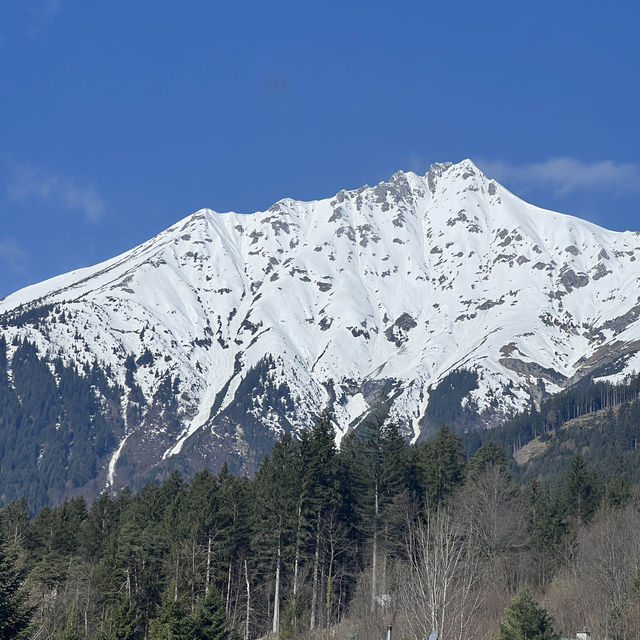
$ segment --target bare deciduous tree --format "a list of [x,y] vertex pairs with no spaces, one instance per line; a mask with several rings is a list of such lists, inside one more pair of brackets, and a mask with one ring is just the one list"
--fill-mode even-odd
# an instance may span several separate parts
[[433,629],[437,630],[441,640],[473,640],[478,619],[481,614],[482,591],[479,587],[482,570],[482,564],[472,532],[468,531],[462,519],[454,516],[449,508],[442,508],[428,515],[425,522],[420,522],[412,526],[408,544],[411,548],[405,582],[399,586],[399,605],[404,623],[415,638],[427,638]]
[[579,532],[577,540],[577,550],[571,563],[552,583],[546,597],[549,609],[564,633],[572,633],[579,628],[585,626],[598,636],[607,637],[638,638],[636,631],[631,636],[625,629],[635,617],[637,612],[632,597],[634,582],[640,569],[640,514],[634,506],[623,509],[609,509],[600,511],[593,523]]

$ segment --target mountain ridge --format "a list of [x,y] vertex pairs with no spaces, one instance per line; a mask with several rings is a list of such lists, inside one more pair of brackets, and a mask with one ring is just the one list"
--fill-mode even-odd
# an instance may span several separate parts
[[[80,368],[97,362],[123,390],[121,411],[125,418],[137,385],[143,401],[137,423],[126,422],[116,447],[100,465],[105,484],[115,487],[142,472],[127,473],[122,460],[136,456],[147,470],[180,457],[190,467],[215,466],[232,456],[240,470],[251,471],[283,431],[300,432],[324,407],[332,410],[339,439],[381,401],[412,441],[433,431],[427,409],[435,389],[455,371],[469,370],[477,383],[461,400],[462,407],[474,408],[472,424],[488,426],[559,390],[603,364],[618,362],[619,376],[640,366],[639,233],[607,231],[587,221],[528,205],[466,161],[434,164],[425,176],[397,171],[390,180],[306,203],[284,198],[265,211],[243,214],[200,209],[143,244],[98,265],[59,276],[17,292],[0,301],[0,323],[7,337],[9,362],[17,339],[33,341],[39,353]],[[170,421],[153,399],[168,378],[176,398],[175,414]],[[47,322],[19,325],[20,314],[43,312]]]

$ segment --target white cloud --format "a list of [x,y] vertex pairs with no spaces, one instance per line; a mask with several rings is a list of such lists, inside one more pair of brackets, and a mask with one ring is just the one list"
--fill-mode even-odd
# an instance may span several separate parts
[[494,178],[498,181],[522,190],[537,188],[550,188],[556,195],[563,196],[578,190],[594,190],[605,191],[618,195],[626,193],[640,192],[640,164],[630,163],[620,163],[610,160],[589,163],[566,157],[557,157],[542,162],[519,165],[512,165],[502,161],[480,160],[476,162],[488,177]]
[[24,269],[27,259],[25,252],[17,242],[9,238],[0,238],[0,259],[14,271],[19,271]]
[[75,180],[47,172],[42,169],[28,165],[19,165],[14,168],[7,185],[6,191],[9,198],[15,202],[37,202],[70,211],[79,212],[89,221],[94,222],[100,219],[105,213],[105,202],[92,185],[80,184]]

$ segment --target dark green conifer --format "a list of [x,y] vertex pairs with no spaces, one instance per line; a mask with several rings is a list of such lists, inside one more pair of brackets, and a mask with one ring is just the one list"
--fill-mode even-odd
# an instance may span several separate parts
[[530,512],[530,528],[533,546],[540,552],[553,552],[558,546],[566,531],[565,514],[562,497],[541,482],[536,479],[527,486],[524,492],[524,496]]
[[552,621],[547,611],[536,603],[528,589],[524,589],[513,599],[505,611],[500,623],[500,630],[496,640],[560,640],[560,636],[555,632]]
[[466,461],[463,445],[459,437],[450,429],[446,425],[442,425],[433,439],[426,443],[418,454],[418,459],[420,482],[425,504],[430,508],[434,508],[446,500],[464,482]]
[[22,584],[22,575],[17,571],[15,552],[9,549],[0,537],[0,640],[19,640],[26,637],[34,609],[28,605],[28,594]]
[[225,640],[229,635],[229,628],[224,606],[216,589],[212,587],[204,600],[195,618],[193,640]]
[[602,495],[602,488],[596,473],[588,470],[582,456],[578,454],[573,459],[565,477],[565,494],[568,513],[576,517],[583,522],[588,521],[598,508]]
[[192,640],[195,636],[195,621],[194,616],[188,613],[184,604],[181,600],[174,600],[172,595],[167,594],[163,599],[156,616],[150,621],[149,628],[149,640]]
[[631,481],[629,477],[626,473],[621,473],[623,474],[616,475],[608,484],[606,492],[606,502],[610,507],[617,508],[621,508],[625,507],[631,502],[633,495],[633,489]]
[[481,446],[474,454],[469,461],[467,467],[467,474],[470,476],[478,476],[491,466],[497,466],[502,472],[506,473],[508,469],[509,465],[507,457],[502,446],[494,442],[490,442]]

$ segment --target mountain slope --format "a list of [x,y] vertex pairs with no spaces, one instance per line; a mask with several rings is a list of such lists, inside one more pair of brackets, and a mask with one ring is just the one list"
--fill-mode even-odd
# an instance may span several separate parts
[[118,485],[141,476],[158,464],[198,468],[231,460],[233,468],[250,471],[280,433],[305,429],[325,406],[333,410],[339,438],[374,406],[383,402],[413,440],[430,433],[439,414],[433,408],[454,372],[469,371],[458,427],[495,422],[609,362],[620,372],[637,368],[640,343],[640,234],[611,232],[573,217],[542,210],[518,199],[467,161],[434,165],[425,177],[399,171],[389,181],[312,202],[280,201],[265,212],[244,214],[198,211],[147,242],[112,260],[28,287],[0,301],[0,321],[8,346],[8,362],[23,339],[35,343],[38,353],[78,370],[96,364],[120,392],[121,423],[113,449],[98,462],[97,483]]

